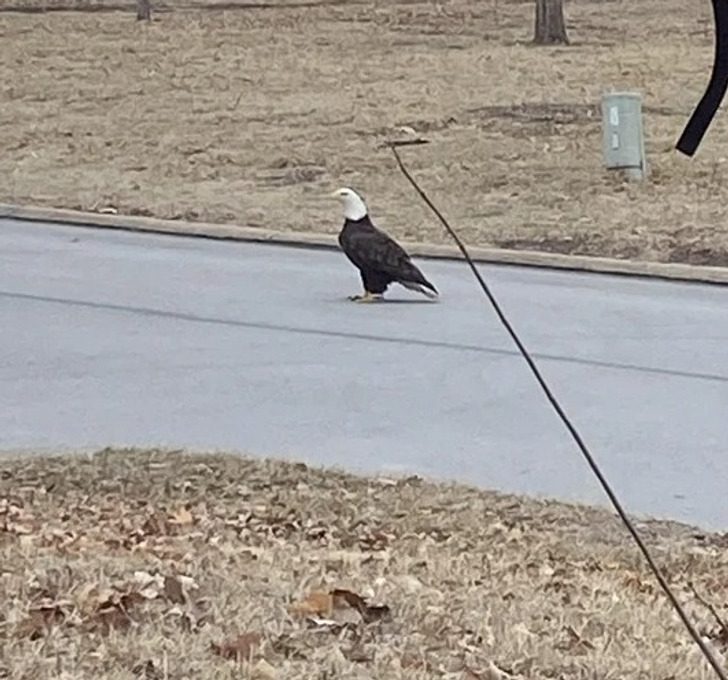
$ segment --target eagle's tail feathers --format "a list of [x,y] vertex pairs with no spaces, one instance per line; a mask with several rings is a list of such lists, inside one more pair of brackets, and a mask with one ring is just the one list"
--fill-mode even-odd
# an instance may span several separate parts
[[436,289],[430,284],[431,290],[426,287],[422,284],[410,281],[402,280],[398,282],[406,288],[423,294],[427,297],[431,299],[436,299],[439,295]]

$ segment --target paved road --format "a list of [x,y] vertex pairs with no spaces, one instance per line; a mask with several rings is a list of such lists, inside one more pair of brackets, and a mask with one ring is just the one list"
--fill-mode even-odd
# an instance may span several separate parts
[[[603,503],[603,496],[585,465],[461,263],[423,262],[423,268],[444,294],[440,303],[422,302],[408,290],[395,291],[400,304],[354,305],[343,298],[360,287],[355,273],[339,253],[0,221],[0,449],[81,448],[108,445],[159,445],[228,449],[291,457],[363,471],[408,471],[469,481],[485,487]],[[485,267],[494,289],[630,510],[728,530],[728,289],[509,267]]]

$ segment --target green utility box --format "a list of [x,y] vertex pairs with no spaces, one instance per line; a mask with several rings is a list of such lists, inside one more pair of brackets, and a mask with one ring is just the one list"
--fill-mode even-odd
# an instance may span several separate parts
[[642,118],[641,95],[637,93],[619,92],[603,93],[602,101],[603,153],[605,166],[609,169],[622,170],[629,179],[640,180],[647,176]]

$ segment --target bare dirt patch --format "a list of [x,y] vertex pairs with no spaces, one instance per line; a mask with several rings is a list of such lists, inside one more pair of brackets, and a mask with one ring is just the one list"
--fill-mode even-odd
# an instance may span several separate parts
[[[559,678],[713,678],[614,516],[606,511],[484,492],[463,486],[437,485],[418,479],[367,479],[288,463],[167,452],[106,450],[91,457],[3,459],[0,468],[0,677],[25,678],[393,678],[524,679]],[[677,593],[719,654],[727,652],[728,639],[693,593],[693,587],[722,613],[728,600],[728,539],[677,524],[645,522],[640,527]]]
[[[341,184],[353,185],[368,197],[373,218],[396,236],[413,240],[443,242],[446,236],[399,175],[389,152],[377,146],[396,126],[409,125],[433,142],[406,152],[407,162],[469,243],[651,260],[728,264],[728,234],[726,229],[728,122],[720,113],[696,158],[686,159],[673,146],[706,83],[712,62],[712,22],[709,4],[674,0],[588,1],[567,4],[571,47],[535,48],[529,45],[533,5],[509,0],[439,2],[253,3],[188,3],[184,9],[167,2],[152,24],[135,21],[131,2],[127,12],[57,12],[42,14],[0,12],[2,102],[0,128],[2,140],[0,200],[90,210],[113,207],[122,213],[225,222],[282,230],[336,232],[342,218],[326,194]],[[599,97],[609,88],[640,90],[644,95],[650,181],[630,187],[601,168]],[[120,3],[0,0],[0,7],[114,8]]]

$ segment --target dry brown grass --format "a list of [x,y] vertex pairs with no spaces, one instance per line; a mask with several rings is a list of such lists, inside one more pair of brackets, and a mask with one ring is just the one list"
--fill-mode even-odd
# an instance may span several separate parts
[[[415,172],[470,243],[665,261],[728,264],[726,155],[728,147],[726,116],[719,114],[697,157],[689,161],[672,148],[706,83],[712,61],[712,23],[709,3],[689,3],[682,0],[588,1],[567,4],[572,47],[531,48],[532,10],[531,2],[456,0],[441,2],[341,2],[327,7],[289,8],[277,0],[268,9],[198,10],[166,12],[150,25],[136,23],[132,10],[112,13],[0,14],[2,110],[1,200],[94,210],[111,206],[121,212],[228,222],[285,230],[337,231],[341,217],[325,193],[344,183],[362,190],[378,223],[402,238],[440,242],[447,238],[400,177],[389,153],[376,147],[397,126],[410,125],[434,142],[406,153]],[[640,186],[628,186],[602,170],[598,105],[601,92],[613,87],[643,91],[651,180]],[[60,5],[49,0],[0,0],[0,6]]]
[[[417,479],[367,479],[280,462],[164,452],[104,451],[93,456],[4,460],[0,466],[0,677],[25,678],[458,678],[565,678],[712,678],[616,519],[606,511],[482,492],[464,486],[436,485]],[[720,609],[728,600],[728,561],[726,535],[700,535],[687,526],[648,522],[640,525],[670,581],[705,635],[724,654],[728,641],[689,591],[688,580]],[[349,589],[390,610],[369,612],[341,607],[307,619],[294,610],[312,592],[326,593],[334,588]],[[219,655],[236,649],[252,655],[245,663]],[[230,648],[224,644],[249,633]]]

